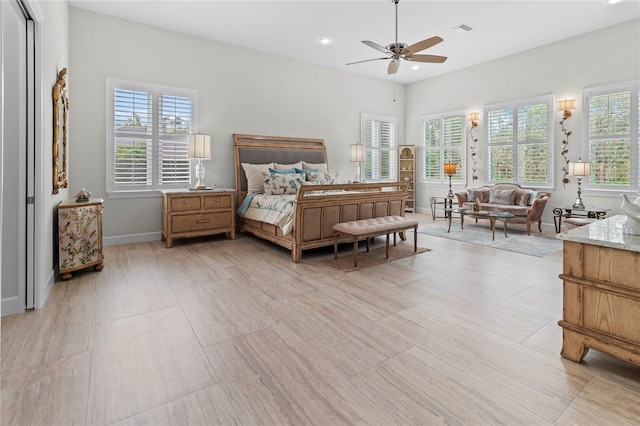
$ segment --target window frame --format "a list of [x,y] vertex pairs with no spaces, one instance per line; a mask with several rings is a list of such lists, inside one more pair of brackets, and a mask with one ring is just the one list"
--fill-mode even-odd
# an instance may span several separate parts
[[[161,195],[161,190],[183,189],[189,186],[195,179],[194,160],[189,158],[189,182],[183,182],[172,184],[160,183],[160,137],[166,140],[181,141],[183,138],[186,152],[188,135],[194,133],[198,133],[197,116],[197,91],[193,89],[180,88],[112,78],[106,78],[106,100],[107,104],[106,111],[107,118],[106,141],[106,191],[109,198],[125,198],[152,197]],[[115,93],[117,89],[132,91],[137,91],[151,94],[152,98],[151,103],[152,127],[151,134],[143,137],[151,140],[151,155],[146,157],[150,165],[151,184],[130,185],[120,186],[115,184],[115,139],[117,135],[115,128]],[[191,126],[187,134],[172,135],[160,134],[159,129],[160,123],[159,116],[160,112],[159,101],[159,95],[164,95],[188,98],[191,102]]]
[[[554,189],[555,173],[554,161],[555,141],[554,135],[555,129],[555,120],[554,116],[555,110],[553,106],[555,102],[553,94],[549,94],[534,97],[499,103],[484,106],[484,138],[483,145],[485,154],[484,163],[486,174],[486,183],[492,184],[507,183],[507,181],[491,179],[490,148],[499,144],[491,144],[489,137],[490,128],[489,115],[491,111],[510,109],[513,111],[513,136],[511,141],[500,145],[513,147],[513,178],[509,183],[515,183],[527,187],[532,187],[544,189]],[[521,181],[518,177],[519,168],[518,159],[519,147],[540,142],[532,141],[518,141],[518,108],[535,105],[539,104],[547,104],[547,136],[546,140],[547,152],[547,163],[546,182],[539,182]]]
[[[362,179],[369,182],[395,182],[398,178],[398,128],[398,122],[397,118],[393,117],[375,115],[371,114],[361,113],[360,128],[360,140],[364,147],[365,160],[362,165]],[[393,124],[393,139],[390,143],[391,147],[384,149],[380,148],[374,149],[369,142],[365,140],[365,121],[373,121],[389,123]],[[389,177],[383,179],[379,177],[366,177],[365,171],[370,160],[368,159],[373,159],[375,151],[381,152],[384,151],[389,151]],[[378,155],[379,161],[378,170],[382,171],[382,155]]]
[[[596,96],[621,92],[630,92],[629,138],[629,185],[610,185],[593,183],[592,179],[597,167],[591,165],[592,176],[582,179],[582,187],[585,194],[605,196],[618,196],[624,193],[635,193],[640,191],[640,79],[625,82],[587,88],[582,89],[581,95],[583,108],[581,127],[584,141],[579,150],[582,161],[592,162],[591,154],[590,117],[591,117],[589,103],[591,96]],[[617,137],[623,137],[627,134],[618,134]]]
[[[419,117],[420,129],[420,147],[419,151],[420,165],[420,182],[426,184],[449,184],[449,176],[444,173],[445,155],[446,148],[444,138],[444,133],[445,127],[443,122],[447,119],[460,117],[461,123],[461,145],[459,149],[460,153],[460,163],[451,179],[452,184],[466,184],[467,180],[467,158],[466,154],[467,150],[467,123],[466,119],[467,113],[466,109],[428,115]],[[430,179],[426,177],[426,169],[427,165],[425,160],[426,150],[426,131],[425,122],[439,120],[440,124],[439,167],[439,179]]]

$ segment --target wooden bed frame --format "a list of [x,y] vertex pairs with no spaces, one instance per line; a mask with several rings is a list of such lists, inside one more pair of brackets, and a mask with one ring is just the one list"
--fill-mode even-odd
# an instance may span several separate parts
[[[340,222],[394,215],[404,216],[409,183],[405,182],[388,182],[386,183],[357,183],[334,185],[324,185],[302,186],[296,195],[293,231],[285,237],[277,226],[257,221],[237,217],[238,231],[244,230],[256,236],[273,242],[290,250],[293,262],[298,263],[304,250],[325,246],[332,246],[334,242],[333,225]],[[327,162],[324,140],[318,139],[292,138],[234,134],[234,145],[236,180],[236,202],[238,207],[247,194],[247,182],[241,163],[264,164],[270,162],[288,164],[303,160],[309,163]],[[342,190],[350,193],[317,195],[317,191]],[[346,236],[339,242],[352,242],[351,238]]]

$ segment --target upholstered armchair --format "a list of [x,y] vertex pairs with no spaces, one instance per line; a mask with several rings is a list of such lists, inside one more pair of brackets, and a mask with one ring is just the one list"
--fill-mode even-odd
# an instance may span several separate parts
[[529,212],[526,216],[517,216],[508,220],[511,223],[526,223],[527,231],[528,235],[530,235],[531,224],[537,222],[538,224],[539,231],[542,232],[541,226],[542,220],[542,215],[545,208],[547,202],[551,196],[549,193],[544,193],[532,203],[531,208]]

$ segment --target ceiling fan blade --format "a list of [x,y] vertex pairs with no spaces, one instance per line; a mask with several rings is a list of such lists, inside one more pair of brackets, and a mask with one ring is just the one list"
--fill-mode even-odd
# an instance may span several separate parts
[[394,74],[398,71],[400,64],[400,62],[401,61],[393,59],[389,64],[388,69],[388,73],[389,75]]
[[394,53],[385,47],[368,40],[363,40],[362,43],[372,48],[384,53]]
[[448,57],[436,55],[429,55],[419,54],[417,55],[413,55],[404,59],[416,62],[439,63],[442,63],[446,61]]
[[388,57],[385,57],[381,58],[376,58],[372,59],[364,60],[348,63],[345,65],[351,65],[366,62],[381,60],[387,60],[390,58]]
[[433,37],[429,38],[416,43],[408,47],[407,50],[412,54],[416,53],[436,45],[444,40],[438,36]]

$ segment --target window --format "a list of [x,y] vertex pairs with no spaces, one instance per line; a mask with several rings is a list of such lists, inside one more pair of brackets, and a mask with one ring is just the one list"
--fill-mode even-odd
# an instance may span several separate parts
[[552,144],[553,120],[552,95],[531,99],[506,104],[486,106],[485,113],[487,120],[486,132],[488,181],[493,183],[504,182],[511,182],[539,187],[553,187],[553,182],[551,170],[552,160]]
[[365,180],[372,181],[393,181],[397,180],[397,151],[396,132],[397,124],[395,118],[384,117],[362,114],[361,117],[361,142],[365,148],[365,158],[363,174]]
[[584,134],[588,135],[588,145],[583,152],[583,160],[588,159],[591,164],[592,175],[585,184],[586,188],[597,190],[622,191],[636,191],[640,190],[639,130],[640,126],[640,94],[639,81],[620,85],[588,89],[583,91],[583,103],[585,107],[585,127]]
[[187,140],[188,134],[195,132],[195,116],[196,92],[192,90],[154,86],[146,84],[109,79],[107,83],[109,105],[108,109],[107,180],[109,193],[119,193],[147,191],[186,187],[191,181],[191,172],[190,161],[187,157]]
[[465,127],[465,115],[464,110],[450,113],[421,117],[421,133],[423,154],[421,168],[421,180],[427,182],[448,183],[449,176],[444,174],[444,163],[456,163],[456,172],[452,177],[452,181],[464,182],[466,172],[464,151],[466,142]]

